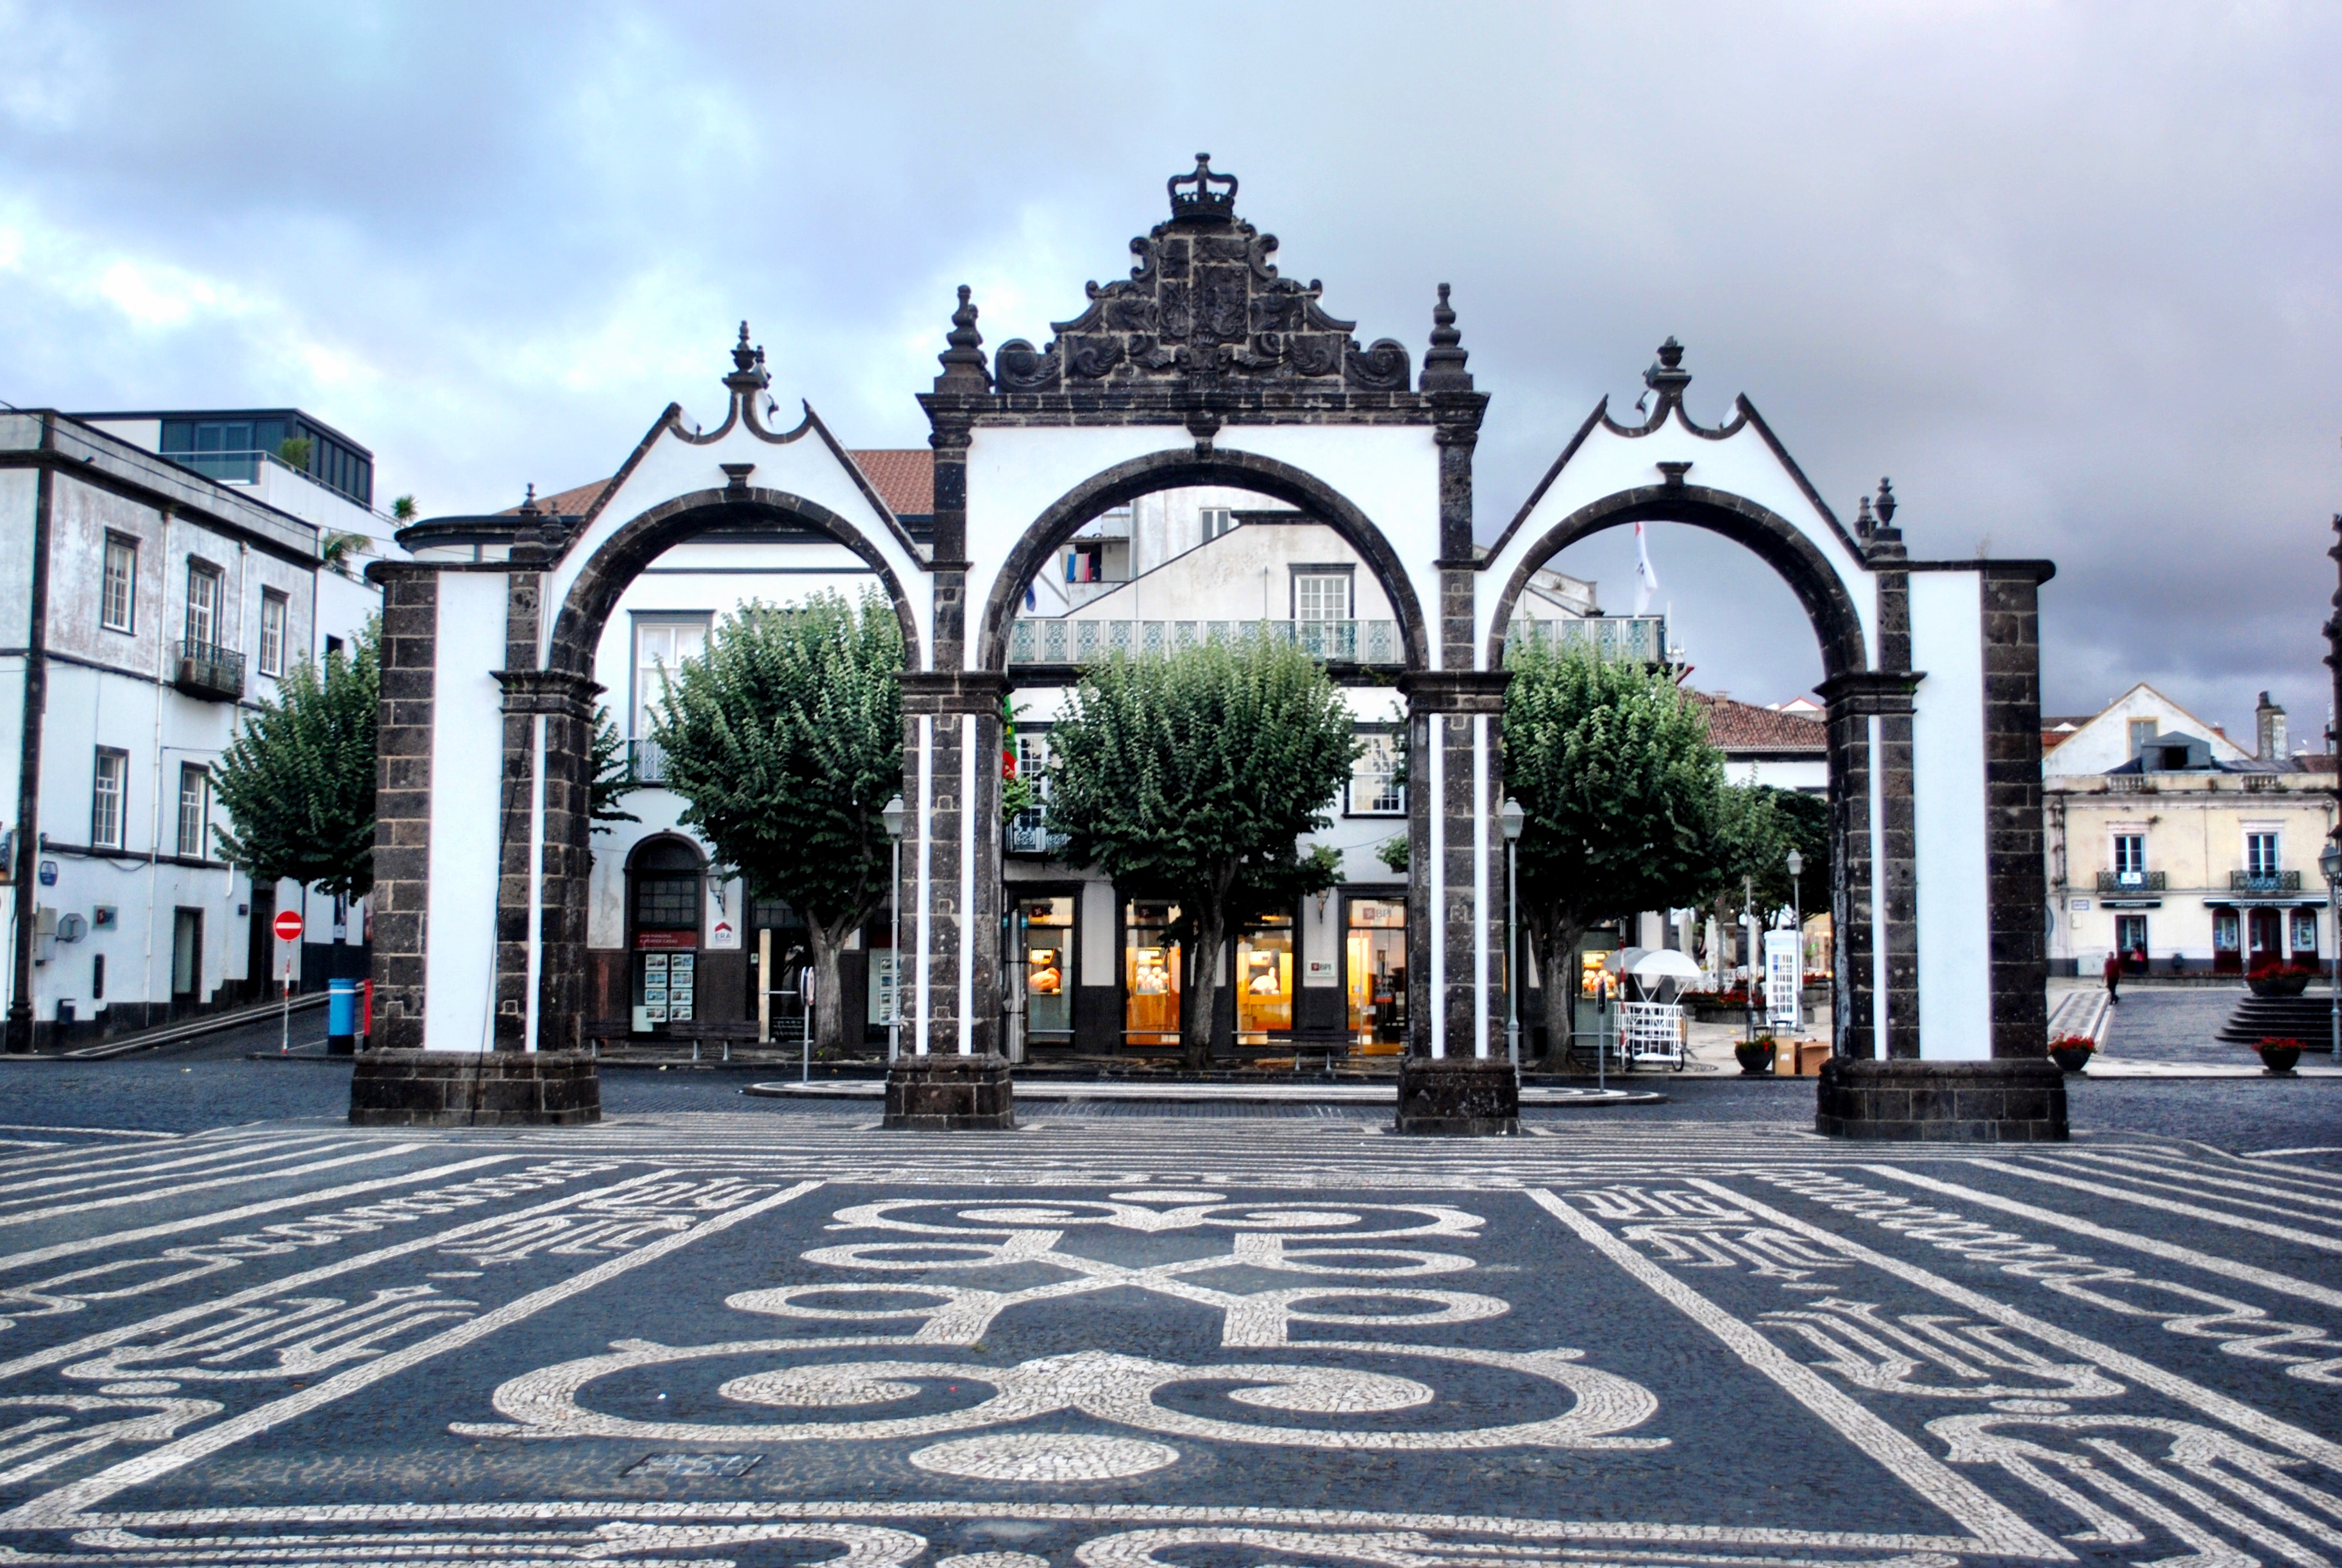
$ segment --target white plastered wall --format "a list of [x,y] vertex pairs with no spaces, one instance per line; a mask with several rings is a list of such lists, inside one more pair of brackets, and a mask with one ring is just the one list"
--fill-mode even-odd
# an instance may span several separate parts
[[426,994],[424,1048],[481,1052],[489,1048],[495,974],[503,737],[502,691],[492,673],[504,665],[508,579],[501,573],[446,572],[437,578],[435,690],[433,712],[431,811],[425,942]]
[[1724,440],[1703,438],[1672,417],[1658,429],[1640,436],[1621,435],[1597,424],[1526,519],[1487,563],[1476,610],[1476,647],[1486,652],[1497,599],[1546,530],[1581,509],[1621,491],[1642,488],[1661,482],[1660,462],[1688,462],[1686,484],[1739,495],[1779,515],[1817,549],[1846,586],[1862,624],[1867,662],[1877,664],[1877,597],[1867,568],[1756,429],[1748,424]]
[[[979,651],[973,632],[1009,554],[1036,520],[1064,495],[1100,473],[1156,453],[1193,451],[1194,438],[1179,426],[1114,426],[1089,428],[979,427],[972,436],[967,459],[967,660],[972,667]],[[1261,455],[1306,472],[1359,508],[1378,528],[1403,565],[1426,623],[1435,623],[1437,604],[1438,458],[1430,426],[1328,427],[1228,424],[1216,437],[1216,448]]]
[[1927,1059],[1981,1059],[1992,1055],[1989,897],[1981,578],[1971,571],[1913,572],[1908,578],[1913,668],[1924,674],[1916,695],[1913,737],[1916,903],[1921,1055]]

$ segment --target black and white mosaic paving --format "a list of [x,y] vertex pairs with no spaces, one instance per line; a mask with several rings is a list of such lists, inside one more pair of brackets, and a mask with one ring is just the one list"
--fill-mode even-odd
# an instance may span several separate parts
[[1359,1123],[1046,1119],[1014,1134],[889,1135],[864,1116],[640,1116],[583,1131],[397,1134],[287,1122],[187,1135],[99,1138],[15,1129],[0,1151],[0,1563],[841,1564],[843,1568],[1502,1568],[1509,1563],[1632,1568],[1949,1568],[1967,1561],[2236,1568],[2342,1563],[2342,1195],[2330,1171],[2143,1136],[2013,1153],[1837,1146],[1777,1125],[1549,1124],[1517,1140],[1419,1144]]

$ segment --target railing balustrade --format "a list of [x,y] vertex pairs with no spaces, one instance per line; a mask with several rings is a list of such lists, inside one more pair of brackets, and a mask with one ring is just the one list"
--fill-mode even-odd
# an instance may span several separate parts
[[2231,892],[2256,893],[2284,893],[2297,892],[2301,886],[2301,873],[2297,870],[2271,872],[2232,871],[2229,884]]
[[2160,892],[2166,889],[2167,874],[2162,871],[2101,871],[2097,874],[2097,890],[2103,894],[2114,894],[2145,892]]
[[182,642],[173,684],[179,690],[191,695],[215,700],[237,701],[244,694],[245,655],[235,650],[190,639]]
[[1083,665],[1118,653],[1135,655],[1161,654],[1216,641],[1235,643],[1262,637],[1288,645],[1327,662],[1396,665],[1405,661],[1397,623],[1392,621],[1168,620],[1090,619],[1069,617],[1037,617],[1016,619],[1011,624],[1008,663],[1014,665]]

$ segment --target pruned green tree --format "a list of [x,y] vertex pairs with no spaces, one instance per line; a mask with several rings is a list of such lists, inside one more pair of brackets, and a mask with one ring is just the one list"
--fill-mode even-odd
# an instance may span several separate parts
[[1181,1032],[1183,1061],[1192,1071],[1207,1060],[1219,984],[1216,956],[1236,924],[1333,884],[1336,865],[1330,853],[1300,854],[1296,841],[1330,820],[1326,814],[1358,755],[1349,709],[1320,665],[1303,652],[1262,639],[1240,639],[1144,658],[1117,655],[1086,671],[1050,735],[1048,808],[1052,830],[1066,835],[1065,858],[1100,867],[1124,890],[1176,900],[1181,912],[1173,934],[1186,952]]
[[701,656],[668,672],[654,734],[666,756],[665,783],[686,802],[680,822],[699,830],[722,863],[738,871],[756,896],[786,901],[807,923],[816,979],[816,1044],[833,1050],[844,1044],[839,957],[848,939],[883,905],[890,889],[890,844],[880,812],[901,788],[903,638],[889,601],[871,592],[856,605],[831,593],[786,609],[754,601],[716,624]]
[[215,769],[212,784],[229,821],[213,830],[222,857],[265,888],[285,877],[341,897],[360,897],[372,887],[376,787],[375,736],[379,702],[379,621],[370,622],[349,650],[294,664],[278,682],[276,694],[247,717]]
[[636,823],[641,820],[620,806],[625,797],[644,786],[635,777],[626,754],[626,744],[606,704],[596,707],[590,759],[589,814],[593,833],[608,832],[611,824],[621,822]]
[[1570,1034],[1576,952],[1587,930],[1639,912],[1696,904],[1715,884],[1723,776],[1722,754],[1707,739],[1705,718],[1661,668],[1596,658],[1582,649],[1556,647],[1543,639],[1520,639],[1506,654],[1514,676],[1506,691],[1502,724],[1505,786],[1526,814],[1516,862],[1521,907],[1543,976],[1548,1037],[1556,1051]]

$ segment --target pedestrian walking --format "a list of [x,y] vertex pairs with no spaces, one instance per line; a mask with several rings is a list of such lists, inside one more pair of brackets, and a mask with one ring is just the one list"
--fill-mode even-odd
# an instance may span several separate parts
[[2106,959],[2103,970],[2104,984],[2110,1004],[2119,1004],[2119,984],[2122,970],[2122,960],[2118,950],[2110,950]]

